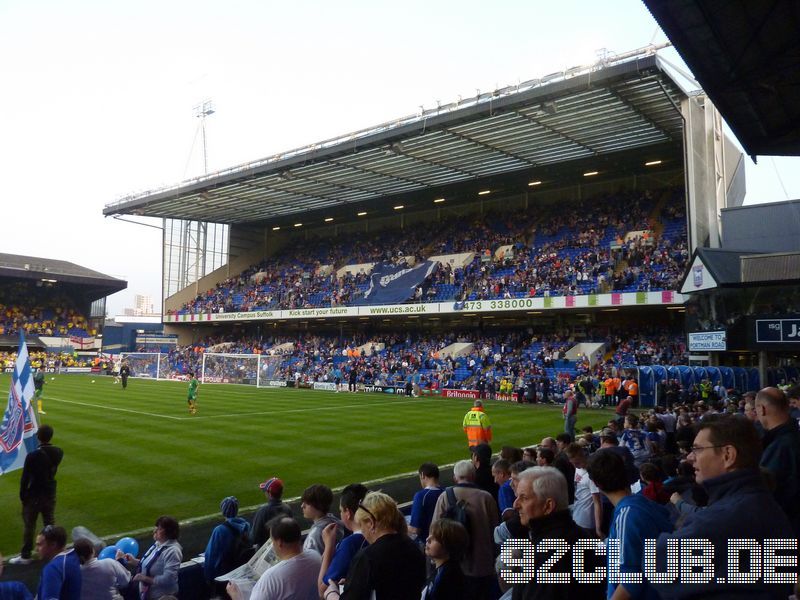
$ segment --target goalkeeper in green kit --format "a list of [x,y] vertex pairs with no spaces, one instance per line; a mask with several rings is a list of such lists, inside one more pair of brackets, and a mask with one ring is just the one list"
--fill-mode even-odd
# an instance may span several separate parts
[[188,373],[189,379],[188,402],[189,410],[190,414],[195,414],[197,409],[197,389],[199,385],[199,382],[191,371]]

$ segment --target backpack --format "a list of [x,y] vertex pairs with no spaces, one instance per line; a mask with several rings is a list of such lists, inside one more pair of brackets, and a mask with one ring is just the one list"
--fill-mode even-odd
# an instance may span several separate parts
[[222,573],[227,573],[249,561],[256,552],[250,540],[248,531],[241,532],[227,521],[222,524],[234,534],[234,540],[231,546],[226,553],[222,563],[224,567]]
[[447,496],[448,506],[443,512],[441,516],[444,518],[452,520],[457,522],[464,526],[468,533],[470,532],[470,518],[467,509],[467,502],[464,500],[457,500],[453,487],[448,487],[445,491]]

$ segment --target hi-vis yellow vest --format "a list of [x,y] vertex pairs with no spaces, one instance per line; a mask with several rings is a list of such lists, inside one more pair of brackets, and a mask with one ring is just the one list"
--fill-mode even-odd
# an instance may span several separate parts
[[489,417],[481,408],[473,407],[465,416],[463,422],[463,427],[468,439],[468,443],[469,447],[478,445],[482,443],[490,443],[492,439],[491,423]]

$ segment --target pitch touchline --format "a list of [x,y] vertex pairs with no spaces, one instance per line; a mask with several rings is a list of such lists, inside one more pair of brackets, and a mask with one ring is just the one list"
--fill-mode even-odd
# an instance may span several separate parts
[[107,406],[62,399],[51,396],[47,396],[46,400],[54,400],[60,402],[108,410],[115,411],[124,412],[173,420],[181,420],[181,417],[160,414],[117,407]]
[[345,408],[376,407],[388,405],[393,406],[398,404],[417,403],[422,401],[418,399],[414,400],[394,401],[365,404],[337,405],[333,406],[283,410],[276,410],[242,413],[238,413],[215,415],[194,416],[186,417],[173,417],[179,420],[190,420],[209,419],[228,418],[246,416],[254,416],[270,414],[271,415],[281,415],[291,413],[316,412],[327,410],[337,410]]
[[293,409],[281,411],[272,410],[255,412],[200,416],[181,417],[166,415],[131,409],[101,405],[63,399],[51,396],[46,399],[70,404],[148,416],[173,420],[190,420],[228,418],[234,417],[266,415],[267,414],[278,415],[291,413],[314,412],[329,410],[336,410],[344,408],[372,407],[388,405],[392,405],[421,402],[423,400],[410,400],[385,402],[365,404],[340,405],[324,407],[319,407],[300,409]]

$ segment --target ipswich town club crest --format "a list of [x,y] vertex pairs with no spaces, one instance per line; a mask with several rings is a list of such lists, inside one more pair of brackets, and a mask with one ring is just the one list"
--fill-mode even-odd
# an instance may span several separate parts
[[701,287],[703,284],[703,265],[697,265],[692,268],[693,274],[693,283],[695,287]]

